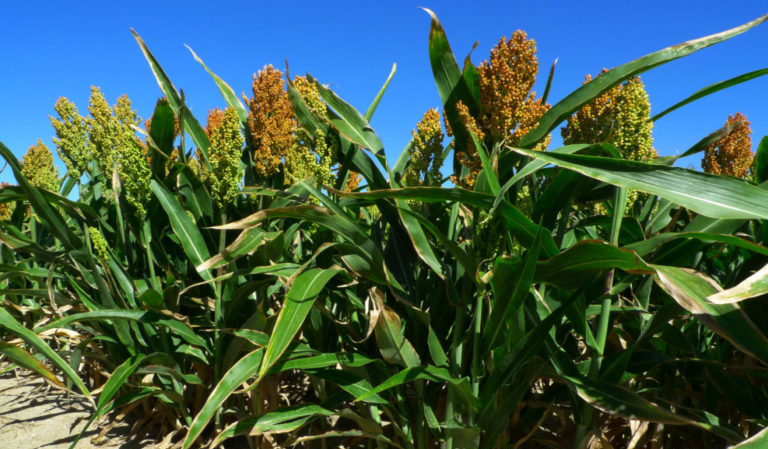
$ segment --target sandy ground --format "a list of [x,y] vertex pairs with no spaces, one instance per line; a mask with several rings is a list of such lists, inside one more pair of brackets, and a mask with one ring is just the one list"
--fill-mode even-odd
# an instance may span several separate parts
[[[92,408],[87,401],[74,397],[67,397],[66,393],[54,388],[49,388],[44,381],[33,377],[17,377],[12,372],[0,376],[0,449],[67,449],[87,422]],[[152,449],[153,445],[146,443],[126,442],[125,436],[128,432],[129,426],[125,424],[109,431],[101,441],[101,445],[95,445],[91,440],[98,436],[100,431],[97,425],[92,425],[77,444],[76,449],[112,448],[129,449]]]

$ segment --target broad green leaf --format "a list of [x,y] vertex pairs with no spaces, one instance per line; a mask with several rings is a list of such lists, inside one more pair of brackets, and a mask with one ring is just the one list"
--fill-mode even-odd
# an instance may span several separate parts
[[145,358],[145,354],[139,354],[133,356],[121,364],[112,372],[107,381],[103,386],[99,397],[97,406],[95,411],[85,425],[80,431],[71,444],[69,449],[74,449],[79,441],[93,422],[115,407],[113,403],[113,407],[109,408],[108,404],[131,375],[135,372],[139,365]]
[[478,108],[475,99],[466,83],[463,73],[452,51],[445,32],[436,15],[430,9],[422,8],[431,16],[431,23],[428,46],[431,67],[439,95],[443,104],[445,115],[454,133],[454,145],[458,145],[459,150],[463,149],[470,137],[458,115],[456,105],[461,100],[469,109],[470,113],[475,113]]
[[145,358],[145,354],[139,354],[130,358],[117,367],[110,375],[108,380],[103,386],[99,395],[96,412],[93,414],[98,417],[105,413],[107,405],[117,393],[127,380],[136,370]]
[[212,221],[213,215],[213,204],[210,193],[206,187],[187,165],[178,170],[181,164],[176,164],[175,168],[177,175],[177,191],[183,198],[185,206],[193,216],[195,220],[201,220],[205,218]]
[[709,174],[681,168],[624,160],[592,156],[557,154],[515,148],[519,153],[534,157],[608,183],[657,195],[667,199],[708,217],[728,219],[747,218],[757,218],[768,219],[768,191],[736,178]]
[[0,154],[6,161],[12,170],[14,175],[20,186],[26,195],[26,198],[39,216],[44,226],[68,248],[74,250],[82,248],[83,243],[78,236],[74,234],[61,215],[44,197],[41,190],[32,185],[22,173],[20,163],[9,149],[0,141]]
[[[409,210],[399,209],[402,216],[410,216],[416,219],[421,226],[432,234],[438,242],[448,252],[454,255],[459,263],[463,266],[466,271],[470,273],[475,273],[477,264],[471,256],[459,245],[455,242],[451,240],[435,226],[435,225],[422,215]],[[441,273],[437,273],[441,278],[445,278]],[[402,200],[398,200],[400,205]]]
[[567,308],[571,306],[577,296],[573,294],[571,297],[549,314],[522,337],[515,341],[512,347],[494,367],[481,386],[479,398],[482,405],[481,417],[495,412],[495,400],[502,388],[506,387],[513,379],[518,371],[524,367],[541,349],[542,345],[546,345],[546,339],[553,327],[560,322]]
[[[536,159],[532,159],[519,170],[508,180],[501,187],[499,193],[497,194],[490,215],[494,212],[510,188],[519,182],[525,177],[548,165],[546,161]],[[550,152],[555,153],[571,154],[595,146],[592,144],[577,144],[573,145],[568,145],[551,150]]]
[[[196,224],[192,221],[174,195],[169,192],[162,184],[153,179],[151,182],[152,189],[169,218],[174,234],[178,237],[187,256],[195,266],[201,266],[210,256],[206,244]],[[202,278],[206,280],[210,280],[212,276],[208,270],[198,271]]]
[[628,79],[667,62],[686,56],[699,50],[723,41],[742,33],[768,20],[768,14],[742,25],[719,33],[689,41],[660,50],[614,68],[603,74],[577,89],[556,104],[542,116],[537,127],[526,135],[519,146],[525,148],[530,148],[552,131],[559,124],[583,106],[614,86]]
[[418,354],[412,345],[404,335],[403,332],[401,319],[397,313],[387,306],[384,300],[384,293],[375,286],[369,292],[372,300],[375,305],[375,309],[371,312],[371,320],[374,320],[374,334],[380,351],[384,360],[390,363],[395,363],[405,367],[409,368],[421,365],[421,361]]
[[568,376],[561,376],[577,393],[583,399],[590,404],[609,414],[617,415],[633,419],[673,425],[691,425],[707,429],[711,426],[709,426],[660,407],[646,400],[636,393],[618,385],[598,380],[593,380]]
[[198,272],[211,269],[232,261],[242,256],[253,253],[260,247],[265,245],[279,237],[283,231],[265,232],[260,228],[250,228],[241,233],[236,240],[229,244],[223,252],[215,255],[197,267]]
[[187,45],[185,45],[192,54],[195,60],[203,66],[203,67],[214,80],[221,94],[229,106],[235,108],[237,112],[244,129],[246,127],[248,116],[248,112],[231,87],[223,80],[208,68],[208,67],[198,55]]
[[259,372],[259,377],[263,377],[280,358],[290,343],[299,331],[314,303],[315,298],[319,295],[325,286],[334,276],[343,271],[339,269],[328,269],[314,268],[303,272],[295,278],[287,294],[279,313],[264,356],[262,366]]
[[692,102],[716,92],[727,88],[768,74],[768,68],[764,68],[740,75],[730,79],[718,82],[697,91],[693,94],[681,101],[666,109],[650,118],[650,121],[654,122],[671,112]]
[[531,289],[539,253],[541,230],[524,257],[521,269],[510,270],[511,264],[504,264],[504,259],[499,258],[494,265],[493,276],[490,281],[493,293],[492,309],[482,334],[482,341],[481,346],[483,354],[488,354],[496,345],[502,333],[508,324],[512,314],[522,303]]
[[734,303],[768,293],[768,264],[740,283],[736,286],[712,295],[707,298],[708,301],[715,304],[725,304]]
[[[349,371],[338,369],[322,369],[320,370],[311,370],[309,374],[324,380],[334,383],[340,388],[348,393],[354,398],[367,394],[373,387],[368,380]],[[374,394],[366,397],[363,401],[369,403],[386,405],[390,403],[377,394]]]
[[635,251],[641,258],[657,249],[662,245],[668,242],[680,239],[686,240],[693,239],[708,243],[721,243],[746,249],[755,253],[768,256],[768,248],[733,235],[726,235],[707,232],[671,232],[657,234],[645,240],[638,241],[625,245],[623,249]]
[[157,148],[150,146],[151,162],[151,169],[154,176],[165,179],[165,167],[167,158],[172,154],[175,135],[175,117],[172,109],[166,99],[162,98],[157,101],[152,117],[151,123],[150,136]]
[[62,370],[67,377],[73,382],[84,395],[90,399],[90,392],[78,375],[63,359],[34,332],[26,328],[16,320],[4,309],[0,307],[0,327],[5,328],[14,335],[22,339],[41,353],[52,363],[57,367]]
[[768,179],[768,136],[764,136],[761,140],[755,155],[755,162],[754,171],[755,181],[759,183],[765,183]]
[[379,360],[358,354],[350,353],[323,353],[304,357],[290,358],[290,354],[288,354],[289,359],[278,362],[272,366],[268,373],[270,374],[288,370],[301,370],[305,371],[312,370],[317,370],[333,366],[340,365],[351,367],[361,367]]
[[501,186],[491,161],[482,142],[477,137],[471,129],[467,128],[467,130],[471,137],[474,145],[480,158],[483,169],[483,173],[490,189],[490,193],[495,196],[500,195]]
[[699,141],[679,156],[675,157],[675,160],[681,158],[687,157],[705,150],[717,141],[731,133],[734,129],[742,124],[742,120],[734,123],[728,124],[711,133]]
[[365,438],[375,440],[378,442],[386,443],[387,447],[403,448],[403,447],[385,436],[380,432],[366,432],[359,430],[337,430],[335,431],[328,431],[321,434],[303,436],[296,439],[293,443],[298,445],[299,444],[320,439],[330,438],[357,439]]
[[205,339],[198,335],[187,325],[183,322],[169,316],[155,312],[140,310],[115,310],[104,309],[96,311],[79,313],[70,315],[52,322],[40,327],[34,329],[38,333],[51,329],[65,326],[74,322],[81,322],[111,320],[125,320],[167,327],[189,343],[203,348],[207,348],[207,344]]
[[209,396],[206,402],[189,427],[189,430],[183,444],[183,449],[188,449],[197,439],[221,406],[231,394],[245,382],[255,375],[259,370],[264,354],[264,348],[260,348],[245,355],[226,372]]
[[653,273],[653,269],[648,265],[634,252],[618,248],[602,241],[594,240],[582,240],[567,250],[547,260],[538,263],[534,282],[547,282],[568,289],[575,289],[596,280],[610,270],[616,268],[630,273],[649,274]]
[[757,433],[753,435],[747,439],[738,444],[729,447],[728,449],[762,449],[768,446],[768,426]]
[[406,368],[400,371],[366,393],[356,398],[355,401],[362,401],[371,396],[403,384],[417,380],[427,380],[435,382],[446,382],[451,384],[456,387],[455,391],[461,393],[461,397],[473,408],[476,409],[481,405],[476,397],[472,395],[468,380],[466,378],[458,379],[452,376],[448,369],[428,365],[426,366],[418,366]]
[[202,127],[182,100],[178,92],[154,56],[150,51],[142,39],[135,30],[130,29],[134,36],[144,55],[148,62],[161,90],[165,95],[176,116],[181,118],[181,124],[186,131],[192,137],[193,141],[203,156],[203,164],[210,169],[210,165],[208,159],[208,149],[210,145],[208,138]]
[[272,434],[289,432],[297,429],[305,424],[312,418],[318,416],[331,416],[335,414],[334,412],[314,404],[302,404],[288,407],[284,407],[256,416],[243,419],[228,427],[217,435],[213,444],[217,446],[227,439],[243,434],[257,435],[268,433]]
[[[413,199],[429,203],[434,202],[442,203],[456,201],[469,205],[486,209],[492,208],[496,197],[492,195],[470,191],[459,188],[450,189],[439,187],[408,187],[400,189],[376,190],[366,192],[352,193],[333,190],[334,193],[342,197],[356,198],[370,200],[389,198]],[[538,231],[539,227],[520,211],[505,200],[499,204],[498,213],[503,219],[513,236],[517,238],[527,247],[531,245]],[[542,251],[545,256],[550,257],[560,252],[551,236],[546,233],[542,236]]]
[[358,112],[355,108],[340,98],[332,91],[312,78],[309,80],[314,81],[322,98],[339,116],[339,119],[331,117],[331,124],[344,136],[352,142],[360,145],[372,151],[382,163],[386,168],[386,159],[384,158],[383,145],[364,116]]
[[329,229],[352,244],[343,246],[349,252],[344,256],[351,257],[356,256],[365,268],[364,272],[370,279],[380,283],[387,283],[387,277],[383,269],[383,256],[378,245],[370,239],[368,235],[360,229],[357,223],[344,215],[335,214],[327,209],[313,205],[296,206],[264,209],[240,220],[213,228],[218,229],[226,229],[230,230],[251,228],[270,218],[293,218],[318,224]]
[[742,351],[759,360],[764,364],[768,364],[768,339],[737,304],[712,304],[707,299],[722,290],[711,278],[689,269],[657,265],[652,265],[656,272],[656,281],[679,305],[690,312],[706,326],[729,341]]
[[2,354],[18,365],[31,371],[36,372],[56,385],[64,387],[60,380],[39,360],[31,354],[18,346],[0,341],[0,354]]

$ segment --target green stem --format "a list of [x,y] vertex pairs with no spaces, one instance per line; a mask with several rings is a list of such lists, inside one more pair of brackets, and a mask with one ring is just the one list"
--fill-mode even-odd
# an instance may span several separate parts
[[[214,374],[216,382],[220,381],[222,370],[223,346],[221,339],[220,330],[223,326],[223,316],[222,287],[220,282],[215,283],[215,294],[214,327]],[[226,248],[226,230],[221,230],[219,236],[219,253],[223,253]],[[221,218],[221,224],[225,224],[227,220],[226,205],[222,205]],[[221,414],[217,410],[216,417],[216,423],[218,429],[221,423]],[[219,268],[219,275],[223,274],[224,268],[223,266]]]
[[151,237],[150,222],[146,221],[143,228],[147,259],[148,264],[150,273],[150,281],[152,285],[158,292],[162,293],[162,288],[159,281],[156,276],[153,257],[150,243],[151,241]]
[[[461,366],[460,366],[463,355],[463,344],[460,342],[466,314],[465,309],[461,303],[456,306],[451,349],[450,371],[453,376],[460,376]],[[449,383],[447,390],[445,413],[445,421],[449,426],[456,423],[454,411],[454,394],[452,388]],[[443,449],[453,449],[453,441],[451,431],[449,430],[445,441],[443,445]]]
[[[590,365],[590,369],[588,375],[589,379],[596,379],[599,375],[604,356],[604,352],[610,325],[610,310],[612,302],[612,297],[610,293],[613,286],[614,272],[612,269],[606,276],[606,287],[601,306],[601,310],[595,339],[596,341],[595,356]],[[614,199],[614,208],[610,236],[610,243],[615,246],[618,246],[621,224],[628,197],[628,191],[624,188],[616,188]],[[594,411],[589,403],[585,402],[582,407],[582,422],[577,428],[577,433],[575,441],[577,448],[583,443],[587,430],[591,426],[594,415]]]
[[[472,381],[471,383],[473,395],[479,396],[480,379],[482,375],[480,363],[481,359],[480,348],[482,328],[483,300],[484,298],[483,289],[481,288],[476,300],[474,315],[473,342],[473,347],[471,371]],[[475,413],[470,413],[469,420],[469,425],[475,425]]]

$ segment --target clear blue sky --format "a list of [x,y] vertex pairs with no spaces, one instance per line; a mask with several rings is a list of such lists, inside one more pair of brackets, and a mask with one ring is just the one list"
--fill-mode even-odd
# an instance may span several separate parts
[[[292,75],[311,73],[360,110],[365,110],[395,62],[399,68],[371,124],[383,140],[390,161],[397,157],[410,138],[410,131],[428,108],[440,106],[427,55],[429,16],[417,6],[431,7],[442,21],[457,58],[462,61],[477,40],[479,44],[471,57],[476,64],[484,60],[500,37],[521,28],[537,41],[541,73],[535,90],[542,92],[551,61],[560,58],[549,102],[555,102],[580,85],[585,74],[615,66],[664,47],[731,28],[768,12],[768,2],[655,1],[631,2],[559,1],[542,3],[530,1],[398,2],[297,1],[286,3],[257,1],[237,2],[165,1],[157,2],[54,1],[48,2],[4,2],[0,21],[0,139],[20,157],[39,137],[53,150],[53,131],[48,118],[59,95],[72,99],[84,115],[87,111],[90,85],[100,86],[111,104],[122,94],[128,94],[142,118],[149,117],[161,92],[129,29],[136,28],[177,86],[184,89],[191,111],[204,123],[208,109],[225,105],[212,81],[183,45],[188,44],[239,93],[249,93],[253,74],[268,63],[283,70],[288,59]],[[768,66],[768,23],[729,41],[642,75],[656,113],[705,85]],[[705,135],[723,125],[729,113],[741,111],[752,121],[754,147],[768,131],[768,76],[709,97],[663,118],[655,127],[655,146],[663,156],[682,152]],[[9,168],[0,174],[1,181],[12,181]],[[698,160],[683,161],[682,166],[700,165]],[[553,145],[559,143],[559,131],[554,133]]]

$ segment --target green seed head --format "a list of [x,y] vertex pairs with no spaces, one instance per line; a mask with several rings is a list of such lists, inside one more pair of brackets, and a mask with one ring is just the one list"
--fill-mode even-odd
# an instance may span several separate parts
[[106,240],[103,235],[98,228],[94,227],[89,227],[88,231],[95,254],[102,260],[108,260],[109,256],[109,252],[108,250],[109,246]]
[[211,184],[212,195],[219,204],[231,203],[239,191],[239,184],[243,176],[240,165],[244,140],[240,130],[240,122],[237,112],[233,107],[229,107],[224,112],[219,125],[212,129],[210,139],[209,157],[211,168],[208,178]]
[[78,111],[74,104],[65,97],[60,97],[54,107],[60,119],[49,117],[54,128],[57,137],[53,139],[60,157],[64,162],[70,175],[75,179],[79,179],[82,173],[87,171],[91,158],[88,142],[88,135],[86,119],[79,115]]
[[58,174],[58,169],[54,166],[52,153],[42,141],[38,139],[37,144],[30,147],[28,151],[23,157],[21,161],[21,173],[36,187],[55,192],[57,192],[59,187]]

